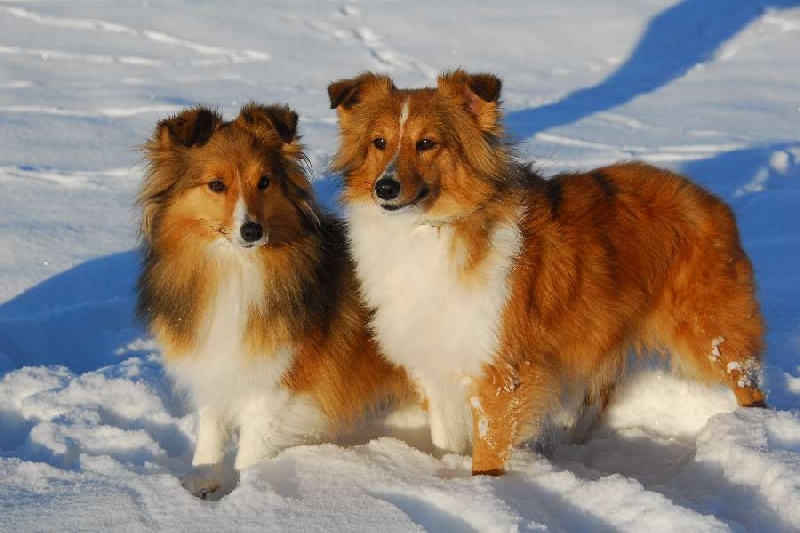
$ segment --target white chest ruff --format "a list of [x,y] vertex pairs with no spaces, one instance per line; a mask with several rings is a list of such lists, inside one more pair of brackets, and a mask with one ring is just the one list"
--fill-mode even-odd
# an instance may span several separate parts
[[517,225],[511,223],[497,227],[489,240],[490,251],[468,282],[461,276],[452,253],[454,233],[450,226],[435,227],[418,224],[416,217],[409,215],[388,216],[373,205],[353,205],[348,208],[349,229],[358,271],[367,302],[376,308],[374,327],[381,346],[391,360],[407,368],[427,387],[460,385],[465,377],[479,375],[484,364],[493,362],[498,346],[502,315],[509,294],[508,277],[515,258],[519,252],[521,240]]
[[241,419],[254,404],[281,406],[290,395],[279,383],[293,361],[293,350],[288,346],[272,354],[250,354],[245,348],[245,330],[249,309],[263,301],[263,273],[258,263],[245,256],[222,249],[216,251],[223,266],[218,289],[199,324],[197,349],[186,356],[171,358],[167,368],[179,387],[189,392],[196,407],[214,412],[219,419],[236,426],[240,425]]

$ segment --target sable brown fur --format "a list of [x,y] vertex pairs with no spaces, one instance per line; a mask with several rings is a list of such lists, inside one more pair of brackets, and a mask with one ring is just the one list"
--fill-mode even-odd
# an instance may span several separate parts
[[[516,224],[521,240],[507,279],[508,288],[492,360],[470,379],[462,401],[472,412],[473,473],[501,474],[513,445],[538,435],[548,413],[557,409],[565,392],[584,406],[598,401],[603,406],[623,374],[628,352],[669,354],[683,372],[698,379],[728,385],[741,406],[765,406],[765,396],[758,387],[764,329],[756,297],[751,264],[741,245],[733,213],[721,200],[679,175],[642,163],[621,163],[584,173],[560,175],[546,180],[513,160],[504,136],[499,100],[500,80],[488,74],[473,75],[459,70],[441,75],[437,88],[398,90],[388,77],[369,74],[331,84],[329,93],[340,122],[340,143],[333,166],[343,174],[345,203],[351,207],[379,203],[372,189],[393,156],[393,177],[403,185],[397,204],[420,220],[418,224],[453,229],[450,258],[453,273],[466,286],[481,290],[487,276],[482,267],[494,252],[491,235],[500,224]],[[393,149],[375,150],[370,143],[379,136]],[[423,137],[434,141],[433,149],[414,150]],[[403,364],[389,349],[386,357]],[[376,338],[383,344],[382,330],[376,329]],[[410,369],[419,376],[425,366]],[[380,246],[391,248],[391,238]],[[438,353],[426,354],[433,361]]]
[[[224,121],[218,113],[200,106],[160,122],[144,148],[149,164],[139,195],[142,216],[141,231],[143,267],[138,284],[138,314],[160,343],[167,368],[179,368],[178,362],[193,358],[213,321],[214,297],[226,278],[236,274],[238,265],[245,264],[259,272],[260,287],[246,288],[259,296],[255,302],[243,301],[242,348],[253,362],[276,358],[280,350],[291,349],[292,359],[279,385],[296,395],[308,394],[327,420],[332,433],[368,412],[405,400],[408,390],[405,372],[381,359],[368,330],[369,312],[361,301],[341,222],[320,211],[303,168],[304,155],[296,133],[297,115],[287,107],[248,104],[234,121]],[[238,201],[245,205],[250,217],[268,230],[267,244],[246,250],[231,242],[239,228],[232,225]],[[212,191],[210,181],[223,181],[224,191]],[[269,178],[263,191],[258,184],[263,177]]]

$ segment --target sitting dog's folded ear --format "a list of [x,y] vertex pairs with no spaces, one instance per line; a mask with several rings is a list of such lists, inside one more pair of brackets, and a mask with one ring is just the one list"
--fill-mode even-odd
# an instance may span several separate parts
[[247,127],[258,129],[264,128],[268,130],[274,130],[283,142],[287,144],[297,140],[297,129],[298,115],[287,106],[273,105],[266,106],[254,103],[250,103],[243,107],[237,120],[238,122]]
[[141,233],[146,242],[152,240],[152,228],[154,215],[161,207],[168,192],[179,181],[185,170],[185,150],[205,145],[223,122],[222,117],[216,112],[204,107],[195,107],[158,122],[152,137],[142,148],[150,161],[139,194],[138,201],[142,208]]
[[471,74],[461,70],[456,70],[444,74],[439,77],[437,86],[439,91],[459,101],[475,118],[483,131],[499,136],[502,132],[501,115],[499,100],[502,84],[501,80],[492,74],[482,73]]
[[186,147],[201,146],[207,143],[216,129],[222,122],[222,117],[216,112],[204,107],[197,107],[183,112],[175,116],[163,120],[158,123],[153,140],[157,148],[168,149],[178,146]]
[[365,73],[351,79],[344,79],[333,82],[328,87],[328,92],[331,109],[344,110],[349,110],[355,105],[361,102],[364,97],[372,91],[381,92],[388,94],[391,90],[395,89],[393,82],[389,77],[370,73]]

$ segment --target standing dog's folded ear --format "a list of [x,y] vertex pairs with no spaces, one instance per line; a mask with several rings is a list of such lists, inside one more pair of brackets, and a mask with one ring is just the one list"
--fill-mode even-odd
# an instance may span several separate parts
[[437,87],[439,91],[457,100],[474,116],[483,131],[498,136],[502,134],[503,130],[501,123],[502,117],[499,101],[502,85],[501,80],[492,74],[484,73],[470,74],[460,69],[441,75],[438,80]]
[[158,123],[153,139],[160,148],[165,149],[170,148],[177,144],[188,148],[194,146],[202,146],[208,142],[214,132],[224,120],[217,112],[204,107],[197,107],[163,120]]
[[237,118],[237,121],[244,126],[258,129],[263,128],[275,131],[284,143],[288,144],[297,139],[297,129],[298,115],[287,106],[273,105],[262,105],[254,103],[249,103],[242,108],[240,114]]
[[348,110],[357,104],[361,102],[364,97],[371,92],[382,92],[388,95],[395,87],[391,79],[387,76],[370,73],[364,73],[354,78],[335,81],[328,86],[328,93],[330,101],[330,108],[340,110]]

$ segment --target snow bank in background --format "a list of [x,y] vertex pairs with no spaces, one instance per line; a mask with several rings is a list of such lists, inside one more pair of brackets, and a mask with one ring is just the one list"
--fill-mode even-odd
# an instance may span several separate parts
[[[57,1],[0,2],[0,243],[0,531],[152,530],[587,531],[800,531],[800,167],[800,82],[800,2],[793,0],[685,0],[468,3],[448,1],[244,3]],[[136,271],[134,195],[142,174],[137,149],[160,117],[199,102],[216,105],[229,117],[247,100],[290,103],[302,115],[299,126],[316,172],[318,194],[325,205],[335,209],[336,183],[324,170],[336,142],[335,118],[324,91],[329,81],[364,70],[388,71],[400,86],[430,85],[438,71],[458,65],[502,75],[508,123],[522,154],[548,173],[638,158],[685,172],[731,204],[756,271],[762,306],[769,325],[766,379],[771,410],[739,410],[728,390],[683,381],[660,369],[635,372],[581,445],[554,443],[543,452],[516,450],[503,478],[469,477],[469,457],[432,454],[425,428],[331,444],[295,447],[242,473],[235,490],[218,502],[200,502],[183,490],[177,478],[189,468],[196,421],[161,372],[158,351],[132,320]]]

